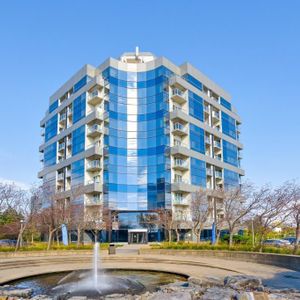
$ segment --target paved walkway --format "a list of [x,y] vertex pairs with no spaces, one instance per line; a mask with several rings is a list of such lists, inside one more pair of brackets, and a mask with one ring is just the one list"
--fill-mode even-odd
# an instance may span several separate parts
[[[223,260],[219,258],[184,256],[143,254],[139,256],[138,251],[141,245],[125,245],[121,248],[117,248],[117,255],[108,255],[106,251],[101,251],[101,267],[109,269],[125,269],[152,270],[172,272],[200,278],[204,278],[208,276],[216,276],[222,278],[228,275],[237,274],[244,274],[260,276],[267,285],[277,288],[296,288],[300,290],[300,272],[293,271],[288,269],[265,265],[247,262]],[[11,280],[34,275],[52,272],[66,271],[80,269],[89,269],[92,265],[92,252],[84,251],[73,252],[69,251],[64,253],[61,252],[54,255],[49,255],[45,256],[37,253],[36,256],[28,255],[6,257],[0,255],[0,284]]]

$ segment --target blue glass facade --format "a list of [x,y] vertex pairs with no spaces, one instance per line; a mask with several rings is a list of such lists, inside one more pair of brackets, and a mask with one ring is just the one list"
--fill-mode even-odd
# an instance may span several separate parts
[[189,114],[195,118],[203,122],[203,99],[194,93],[189,91],[188,96],[189,94]]
[[71,170],[72,170],[71,175],[71,182],[72,186],[76,186],[84,183],[84,159],[80,159],[82,160],[74,161],[76,162],[72,163]]
[[203,90],[203,86],[201,82],[191,75],[187,73],[188,74],[185,74],[182,76],[185,80],[198,89],[202,91]]
[[201,128],[193,124],[190,124],[190,147],[191,149],[201,153],[204,154],[205,154],[205,150],[204,135],[204,130]]
[[47,121],[45,125],[45,140],[46,142],[52,138],[57,135],[58,123],[58,118],[56,113],[52,118]]
[[85,125],[82,126],[73,131],[72,136],[72,155],[75,155],[85,150]]
[[239,174],[233,171],[226,169],[224,169],[224,185],[225,189],[236,188],[239,186]]
[[56,143],[51,144],[45,148],[44,153],[44,166],[46,167],[51,166],[56,164],[56,159],[57,147],[57,143],[55,142]]
[[75,99],[73,103],[73,123],[75,123],[79,121],[81,119],[85,117],[86,113],[86,94],[84,93]]
[[223,158],[224,162],[225,162],[237,167],[238,165],[238,150],[237,146],[225,140],[223,140]]
[[55,110],[58,106],[58,100],[55,100],[49,107],[49,111],[48,109],[49,113],[50,113]]
[[236,123],[235,119],[234,119],[227,114],[222,111],[222,132],[227,135],[235,139],[236,139]]
[[105,193],[104,201],[111,209],[133,211],[140,211],[164,207],[170,204],[170,172],[166,167],[169,163],[169,157],[165,155],[169,147],[168,122],[166,118],[168,112],[167,93],[166,84],[171,72],[162,66],[157,69],[145,72],[126,72],[111,68],[106,69],[103,74],[110,84],[110,99],[108,108],[109,118],[109,136],[105,138],[105,143],[108,147],[108,155],[105,159],[104,184]]
[[191,168],[191,184],[204,188],[206,188],[206,164],[205,162],[195,158],[191,157],[191,164],[190,162]]
[[222,97],[220,97],[220,104],[226,108],[231,111],[231,103],[226,100]]
[[73,88],[73,93],[77,92],[79,90],[84,86],[85,86],[90,79],[89,76],[85,76],[76,83],[75,84]]

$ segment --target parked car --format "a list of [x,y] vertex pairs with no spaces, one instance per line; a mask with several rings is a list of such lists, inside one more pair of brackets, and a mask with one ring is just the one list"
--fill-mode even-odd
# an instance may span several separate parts
[[4,239],[0,240],[0,247],[14,246],[16,245],[16,241],[14,240],[7,239]]
[[289,241],[281,239],[268,239],[264,241],[263,244],[265,246],[282,247],[287,247],[291,245],[291,243]]
[[[292,244],[295,244],[296,240],[296,237],[285,237],[287,238],[283,238],[283,240],[287,240],[288,241]],[[300,244],[300,240],[298,243]]]

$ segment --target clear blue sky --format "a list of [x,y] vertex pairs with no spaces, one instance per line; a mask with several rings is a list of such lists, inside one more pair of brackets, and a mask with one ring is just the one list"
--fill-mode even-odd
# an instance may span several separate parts
[[0,11],[0,86],[1,90],[0,103],[0,178],[29,184],[37,181],[36,174],[40,168],[38,148],[41,142],[39,123],[47,108],[49,96],[75,72],[86,63],[98,65],[109,56],[117,57],[123,52],[132,51],[137,44],[142,51],[150,51],[159,56],[165,56],[178,65],[187,60],[232,94],[234,103],[243,119],[242,140],[245,146],[243,164],[247,178],[259,185],[268,182],[277,184],[288,179],[299,178],[300,164],[300,99],[299,95],[300,81],[300,1],[276,1],[272,0],[240,1],[203,1],[147,0],[107,1],[41,1],[2,1]]

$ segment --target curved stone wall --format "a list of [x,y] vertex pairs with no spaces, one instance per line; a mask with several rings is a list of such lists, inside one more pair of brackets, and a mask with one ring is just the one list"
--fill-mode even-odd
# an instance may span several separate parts
[[230,251],[203,250],[185,250],[163,249],[139,249],[140,254],[161,254],[165,255],[188,256],[200,256],[213,257],[222,259],[233,260],[237,260],[247,262],[252,262],[286,268],[297,271],[300,271],[300,256],[265,253],[252,252]]

